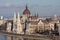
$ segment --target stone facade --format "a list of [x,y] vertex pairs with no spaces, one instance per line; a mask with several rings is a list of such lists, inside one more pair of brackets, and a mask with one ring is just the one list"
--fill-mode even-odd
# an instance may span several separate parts
[[[26,9],[24,10],[24,12],[23,12],[23,16],[20,16],[20,14],[18,13],[18,16],[16,16],[16,13],[14,13],[14,18],[13,18],[13,30],[12,30],[14,33],[18,33],[18,34],[24,34],[24,30],[23,30],[25,28],[26,31],[26,34],[32,34],[32,33],[35,33],[36,30],[40,31],[39,30],[43,30],[44,31],[44,30],[48,30],[51,31],[51,29],[54,30],[54,24],[57,23],[59,26],[60,27],[60,24],[59,24],[60,23],[58,17],[56,16],[54,18],[39,18],[35,16],[32,16],[30,15],[30,12],[26,5]],[[9,22],[7,26],[9,26]],[[26,22],[26,25],[25,25],[25,22]],[[59,29],[60,30],[60,29]],[[60,31],[59,32],[60,32]]]

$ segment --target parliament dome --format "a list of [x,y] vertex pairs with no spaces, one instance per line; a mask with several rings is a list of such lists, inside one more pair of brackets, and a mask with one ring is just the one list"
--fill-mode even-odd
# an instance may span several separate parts
[[30,12],[26,4],[26,8],[23,13],[25,16],[25,14],[30,15]]

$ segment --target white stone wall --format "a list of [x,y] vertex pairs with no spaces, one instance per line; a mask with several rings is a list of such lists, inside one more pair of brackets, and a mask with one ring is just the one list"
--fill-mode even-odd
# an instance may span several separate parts
[[60,22],[58,25],[58,30],[60,36]]
[[4,20],[0,20],[0,25],[4,24]]
[[54,24],[50,23],[50,27],[53,31],[54,29]]
[[7,30],[5,31],[10,32],[11,32],[11,25],[13,25],[9,22],[8,24],[7,22]]
[[35,32],[35,28],[36,30],[37,25],[33,25],[29,24],[27,27],[27,30],[26,30],[28,34],[36,33]]
[[17,23],[17,31],[16,29],[17,33],[18,34],[23,34],[23,31],[21,23],[20,16],[20,15],[18,11]]
[[37,26],[39,27],[37,27],[39,31],[40,30],[44,30],[44,23],[40,20]]

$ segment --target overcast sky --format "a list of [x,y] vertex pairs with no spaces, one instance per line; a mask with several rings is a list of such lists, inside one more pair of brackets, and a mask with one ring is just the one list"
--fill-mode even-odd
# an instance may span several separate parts
[[12,5],[22,5],[27,3],[29,5],[36,5],[34,4],[43,5],[60,5],[60,0],[0,0],[0,6],[5,5],[7,6],[7,4]]
[[18,12],[19,10],[20,14],[21,15],[22,15],[25,8],[26,4],[28,5],[28,9],[29,9],[32,15],[35,15],[33,14],[38,13],[40,17],[41,16],[53,16],[54,14],[58,14],[56,15],[60,16],[60,0],[0,0],[0,16],[3,15],[1,16],[8,17],[12,17],[13,15],[14,10],[15,11]]

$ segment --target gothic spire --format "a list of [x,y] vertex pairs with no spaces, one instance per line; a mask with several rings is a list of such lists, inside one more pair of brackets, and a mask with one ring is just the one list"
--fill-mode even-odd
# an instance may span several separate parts
[[35,13],[34,17],[35,15],[35,17],[39,17],[38,11],[37,13]]
[[16,22],[16,12],[14,12],[14,22]]
[[37,13],[37,17],[39,17],[38,11]]
[[26,5],[26,9],[28,9],[27,4]]
[[34,16],[36,17],[36,12]]
[[20,15],[18,11],[18,19],[20,19]]

